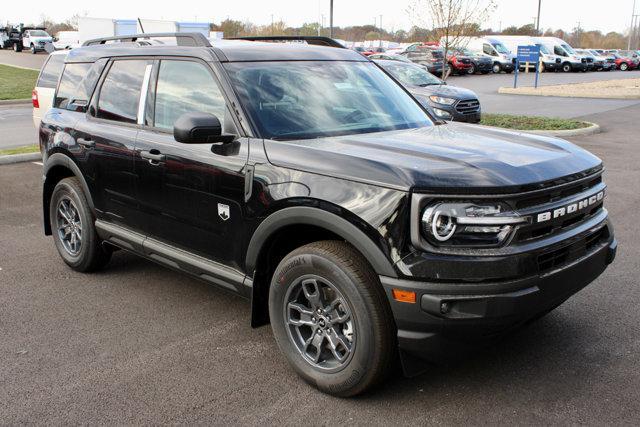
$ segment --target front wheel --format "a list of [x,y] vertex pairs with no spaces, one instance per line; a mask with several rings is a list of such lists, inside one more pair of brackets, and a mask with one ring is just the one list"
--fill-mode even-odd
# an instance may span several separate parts
[[493,67],[492,68],[493,73],[495,73],[497,74],[501,72],[501,67],[499,63],[494,63]]
[[568,63],[564,63],[562,66],[562,71],[566,73],[570,72],[572,71],[572,67],[571,64]]
[[628,68],[628,64],[624,63],[621,63],[620,66],[620,70],[623,71],[627,71],[629,67]]
[[34,44],[31,44],[31,45],[30,49],[32,54],[36,54],[37,52],[36,48]]
[[326,393],[345,397],[362,393],[381,381],[391,369],[396,349],[394,320],[387,300],[377,275],[359,252],[345,242],[333,241],[322,241],[309,244],[297,249],[286,256],[277,267],[272,279],[269,296],[269,311],[272,328],[276,342],[291,365],[304,380]]
[[88,272],[100,269],[107,264],[111,257],[112,251],[102,245],[94,225],[94,218],[81,185],[77,178],[71,177],[62,180],[56,185],[53,191],[49,207],[51,226],[54,242],[59,254],[66,264],[76,271]]
[[21,47],[20,43],[15,43],[13,44],[14,52],[16,52],[17,53],[22,51],[22,47]]
[[472,75],[476,73],[476,69],[475,65],[472,64],[470,68],[467,70],[467,74]]

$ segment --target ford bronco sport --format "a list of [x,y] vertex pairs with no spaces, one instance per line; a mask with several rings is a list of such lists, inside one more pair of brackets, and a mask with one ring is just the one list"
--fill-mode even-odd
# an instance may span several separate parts
[[74,271],[87,272],[104,267],[118,247],[251,299],[253,327],[270,323],[278,346],[297,373],[324,392],[345,397],[361,393],[383,379],[398,358],[407,375],[419,371],[423,359],[434,360],[475,338],[499,335],[548,312],[599,276],[614,258],[617,245],[604,203],[603,165],[597,157],[565,141],[461,124],[438,124],[402,86],[371,61],[356,52],[334,46],[331,39],[307,38],[305,43],[226,41],[213,46],[199,34],[164,34],[91,41],[67,54],[52,108],[44,115],[38,132],[44,161],[43,208],[45,233],[52,236],[60,256]]

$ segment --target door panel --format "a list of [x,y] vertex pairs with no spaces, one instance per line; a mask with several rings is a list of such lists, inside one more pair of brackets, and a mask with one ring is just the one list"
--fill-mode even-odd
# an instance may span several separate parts
[[[189,145],[176,142],[171,133],[146,130],[141,130],[136,143],[135,170],[138,177],[138,199],[141,211],[146,218],[151,236],[165,242],[232,267],[241,267],[234,261],[240,259],[236,253],[240,245],[230,243],[243,238],[244,198],[245,166],[248,156],[247,140],[234,141],[234,147],[223,155],[212,152],[212,144],[199,144]],[[142,157],[147,153],[164,156],[164,160],[158,161]]]

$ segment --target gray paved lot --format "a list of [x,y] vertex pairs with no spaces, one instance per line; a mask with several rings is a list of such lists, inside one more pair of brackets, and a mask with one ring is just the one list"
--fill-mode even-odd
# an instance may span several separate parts
[[602,124],[606,132],[575,141],[601,156],[607,164],[606,179],[609,185],[607,206],[615,222],[620,245],[618,259],[599,279],[547,317],[497,345],[477,353],[473,358],[445,367],[435,367],[418,378],[392,380],[374,394],[346,401],[322,395],[301,382],[280,357],[268,327],[254,330],[248,326],[249,306],[248,302],[124,252],[118,252],[107,270],[90,276],[73,272],[60,261],[50,238],[43,236],[40,220],[41,168],[31,163],[0,167],[0,418],[0,424],[190,423],[223,424],[414,424],[549,424],[634,425],[640,424],[640,294],[637,276],[640,270],[640,229],[638,225],[640,169],[640,145],[636,123],[640,113],[640,106],[587,118]]
[[46,52],[39,52],[34,55],[30,51],[26,50],[20,53],[17,53],[12,50],[2,49],[0,52],[0,64],[3,64],[17,66],[28,68],[39,69],[41,68],[48,55]]
[[37,143],[37,131],[33,125],[32,116],[32,109],[31,105],[22,105],[18,106],[0,106],[0,149],[18,147]]
[[[513,86],[514,74],[500,74],[495,75],[453,76],[448,80],[449,84],[466,88],[475,91],[478,95],[482,105],[483,112],[490,113],[520,114],[567,118],[574,118],[618,109],[634,105],[640,105],[640,100],[576,99],[569,98],[507,95],[498,94],[498,88],[504,86]],[[589,82],[603,80],[634,78],[640,78],[640,71],[623,72],[619,71],[605,72],[573,73],[543,73],[540,77],[539,85],[550,85]],[[533,73],[527,75],[520,73],[518,86],[533,86]]]

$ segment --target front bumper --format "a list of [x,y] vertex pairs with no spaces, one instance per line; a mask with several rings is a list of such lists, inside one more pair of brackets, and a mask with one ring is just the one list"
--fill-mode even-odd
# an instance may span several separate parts
[[[501,335],[551,310],[597,278],[615,258],[617,245],[610,222],[606,221],[583,235],[587,236],[599,230],[603,235],[596,243],[581,246],[577,244],[583,236],[576,236],[571,247],[572,256],[566,257],[567,261],[556,265],[551,269],[524,277],[519,277],[507,280],[451,282],[405,280],[386,277],[381,277],[381,281],[390,302],[398,331],[398,344],[403,356],[403,364],[408,357],[438,361],[456,354],[464,354],[470,343]],[[416,303],[397,302],[392,296],[392,288],[416,292]],[[466,268],[474,272],[483,261],[470,255],[464,263],[459,263],[457,268]],[[536,259],[551,249],[547,249],[528,255]],[[505,266],[509,264],[509,260],[504,259]],[[486,277],[478,275],[477,280]]]

